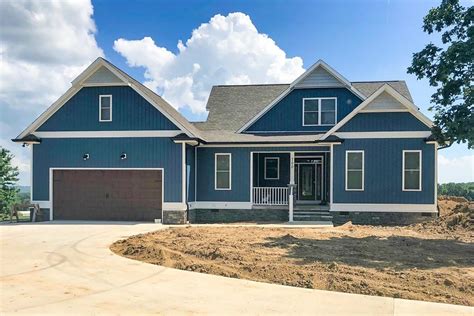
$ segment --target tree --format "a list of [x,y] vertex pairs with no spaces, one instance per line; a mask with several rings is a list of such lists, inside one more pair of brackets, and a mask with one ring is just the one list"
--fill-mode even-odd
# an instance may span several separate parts
[[15,185],[18,180],[18,174],[19,176],[18,168],[12,165],[11,163],[14,156],[6,149],[0,146],[0,208],[1,212],[7,212],[12,204],[16,201],[19,190]]
[[473,106],[474,90],[474,6],[466,8],[459,4],[459,0],[442,0],[439,7],[432,8],[424,18],[423,30],[429,34],[442,32],[441,37],[441,48],[432,43],[426,45],[424,49],[413,55],[412,65],[408,69],[408,73],[417,75],[417,79],[428,78],[431,86],[438,88],[431,98],[432,105],[429,110],[435,110],[433,134],[441,144],[448,146],[454,143],[468,143],[468,148],[474,148],[474,110]]

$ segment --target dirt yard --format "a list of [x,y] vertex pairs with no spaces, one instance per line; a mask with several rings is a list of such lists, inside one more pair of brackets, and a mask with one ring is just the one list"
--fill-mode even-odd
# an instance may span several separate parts
[[243,227],[234,226],[222,227],[182,227],[136,236],[115,243],[110,247],[115,253],[134,259],[175,268],[230,277],[302,287],[363,294],[403,298],[474,306],[474,231],[468,216],[473,216],[473,209],[469,210],[465,201],[442,200],[440,204],[442,217],[433,222],[405,227],[379,227],[346,225],[328,229]]

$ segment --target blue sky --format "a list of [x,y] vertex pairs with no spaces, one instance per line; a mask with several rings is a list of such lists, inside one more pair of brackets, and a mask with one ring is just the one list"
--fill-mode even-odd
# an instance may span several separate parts
[[[212,58],[227,58],[229,69],[235,69],[235,54],[215,53],[216,47],[198,48],[187,42],[192,36],[192,32],[217,15],[223,15],[223,22],[229,22],[227,18],[230,13],[239,12],[247,15],[259,36],[249,35],[249,41],[261,41],[261,34],[266,34],[275,44],[267,43],[263,51],[270,50],[268,59],[256,59],[262,67],[278,59],[284,65],[274,77],[262,77],[259,73],[249,74],[249,78],[237,78],[246,82],[291,81],[292,75],[285,72],[291,63],[291,72],[302,71],[297,61],[302,60],[302,67],[307,68],[319,59],[324,60],[351,81],[386,80],[406,80],[415,102],[427,116],[432,117],[432,113],[428,111],[430,96],[434,91],[425,80],[418,80],[412,75],[406,73],[413,53],[421,50],[426,43],[437,40],[437,36],[429,36],[422,31],[422,21],[429,9],[437,5],[439,1],[203,1],[93,1],[92,6],[85,0],[73,8],[46,8],[45,2],[35,8],[24,7],[28,10],[44,10],[44,14],[63,23],[62,30],[70,27],[78,37],[63,41],[68,35],[62,34],[50,25],[18,22],[12,18],[11,23],[20,30],[31,28],[30,33],[42,27],[50,27],[52,34],[38,44],[29,39],[17,40],[0,33],[7,46],[4,62],[14,70],[0,76],[1,81],[13,81],[7,75],[17,76],[14,66],[19,67],[19,61],[26,62],[46,71],[62,69],[66,83],[81,67],[101,54],[140,81],[145,82],[168,100],[178,104],[180,111],[190,120],[202,120],[206,116],[202,109],[210,85],[224,83],[208,77],[206,83],[201,85],[195,72],[206,73],[206,65],[212,65]],[[2,145],[12,150],[18,158],[17,162],[22,165],[22,184],[29,183],[27,154],[6,141],[18,133],[49,105],[46,101],[31,102],[27,109],[16,105],[22,90],[8,94],[0,93]],[[474,157],[465,145],[456,145],[440,152],[440,181],[474,181],[473,167]],[[171,75],[161,75],[160,70],[185,74],[181,78],[194,79],[193,87],[188,90],[195,94],[190,99],[174,91],[166,91],[166,82],[176,82]],[[48,56],[38,62],[42,44],[47,53],[52,45],[58,45],[57,53],[78,60],[64,71],[64,59],[51,57],[55,67],[41,68]],[[59,87],[45,96],[44,101],[57,98],[60,89],[65,90],[59,83],[63,79],[54,77]],[[180,60],[181,66],[155,65],[157,61],[168,58]],[[181,39],[188,53],[182,54],[177,46]],[[242,64],[242,68],[248,72],[263,71]],[[243,54],[251,52],[256,42],[244,48]],[[199,64],[200,70],[187,69],[194,63]],[[235,75],[235,70],[228,70],[223,63],[219,67]],[[21,50],[30,51],[32,56],[16,53]],[[278,57],[281,50],[286,54],[283,61]],[[31,71],[18,80],[24,80],[31,76]],[[235,83],[236,77],[222,76]],[[152,43],[143,41],[147,37],[152,38]],[[186,100],[191,100],[192,106],[186,106]],[[18,118],[13,125],[10,117]],[[205,52],[209,52],[209,61]]]

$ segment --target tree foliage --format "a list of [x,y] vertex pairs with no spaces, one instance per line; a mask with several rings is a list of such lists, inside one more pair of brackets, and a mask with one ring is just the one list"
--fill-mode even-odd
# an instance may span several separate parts
[[474,182],[471,182],[467,183],[451,183],[439,184],[438,187],[438,195],[453,196],[464,197],[470,201],[474,201]]
[[19,176],[18,168],[12,165],[12,160],[14,156],[6,149],[0,146],[0,212],[7,212],[12,204],[16,201],[19,189],[15,186],[18,180],[18,174]]
[[427,44],[424,49],[413,55],[412,65],[408,69],[408,73],[415,74],[418,79],[427,78],[431,86],[438,88],[431,98],[432,105],[429,109],[435,112],[433,133],[441,143],[448,145],[454,143],[467,142],[469,148],[474,148],[474,109],[473,105],[474,93],[474,6],[466,8],[459,4],[459,0],[442,0],[440,6],[431,9],[424,19],[423,30],[429,34],[436,32],[441,34],[442,45],[438,46],[432,43]]

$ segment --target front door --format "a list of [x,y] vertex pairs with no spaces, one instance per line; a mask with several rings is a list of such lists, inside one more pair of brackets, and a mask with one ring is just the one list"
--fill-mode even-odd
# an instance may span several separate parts
[[315,172],[316,174],[315,164],[299,164],[298,181],[298,200],[303,201],[316,201],[316,197]]

